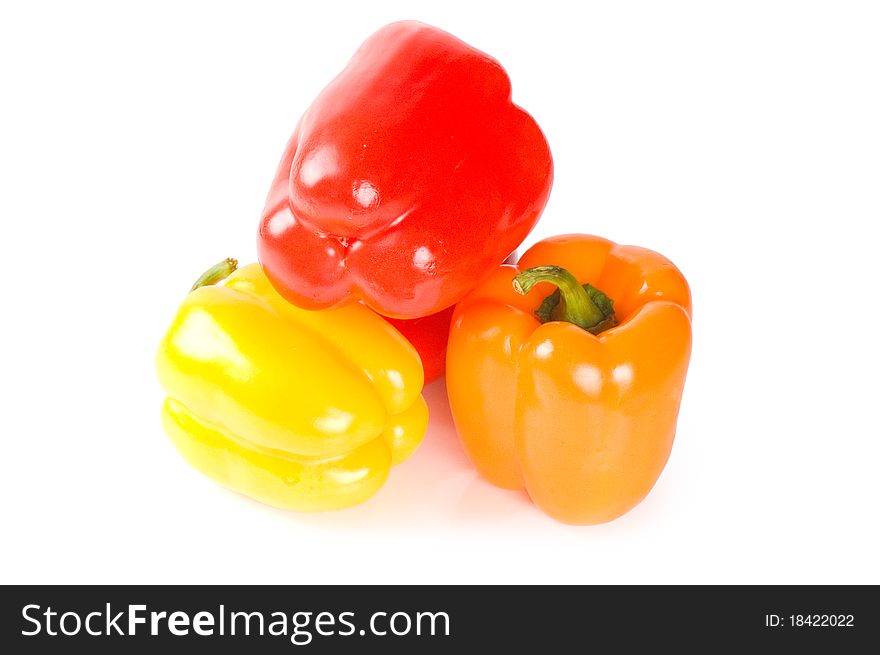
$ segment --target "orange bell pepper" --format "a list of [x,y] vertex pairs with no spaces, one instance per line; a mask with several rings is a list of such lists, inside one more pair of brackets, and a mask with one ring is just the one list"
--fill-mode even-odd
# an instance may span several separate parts
[[691,349],[691,295],[685,278],[668,259],[648,249],[618,245],[599,237],[567,234],[540,242],[525,252],[517,265],[502,265],[455,308],[447,354],[447,383],[451,410],[462,444],[481,475],[499,487],[526,490],[536,505],[553,518],[571,524],[593,524],[611,520],[630,510],[646,496],[662,472],[671,450]]

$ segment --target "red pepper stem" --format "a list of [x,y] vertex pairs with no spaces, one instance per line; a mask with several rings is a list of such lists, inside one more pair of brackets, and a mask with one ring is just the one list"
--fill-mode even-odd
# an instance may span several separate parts
[[191,288],[191,292],[201,287],[213,285],[218,283],[225,279],[236,270],[238,263],[236,259],[232,258],[227,258],[208,269],[198,278]]
[[549,265],[551,266],[539,266],[527,269],[518,274],[513,280],[513,286],[516,292],[525,296],[535,285],[541,282],[548,282],[554,285],[559,289],[560,295],[559,305],[554,314],[553,319],[572,323],[586,330],[590,330],[607,319],[606,315],[596,304],[582,285],[572,274],[562,267]]

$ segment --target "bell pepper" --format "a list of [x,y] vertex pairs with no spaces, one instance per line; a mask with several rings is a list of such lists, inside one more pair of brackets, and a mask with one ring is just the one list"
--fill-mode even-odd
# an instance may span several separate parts
[[324,309],[358,298],[384,316],[406,319],[423,317],[453,305],[517,247],[538,220],[550,193],[553,169],[549,145],[534,119],[511,101],[510,79],[498,62],[447,33],[425,24],[410,21],[390,24],[369,37],[342,71],[317,97],[299,121],[284,152],[263,211],[258,234],[258,257],[269,279],[282,296],[305,309]]
[[481,475],[499,487],[526,490],[535,504],[554,519],[573,524],[592,524],[613,520],[641,502],[662,472],[671,450],[691,349],[691,298],[688,284],[678,269],[666,258],[647,249],[619,245],[594,236],[568,235],[541,241],[524,253],[517,266],[501,266],[455,308],[447,355],[447,386],[452,415],[463,446]]
[[406,459],[418,445],[427,427],[427,408],[421,393],[423,374],[417,352],[382,318],[361,304],[312,313],[290,305],[274,291],[257,263],[237,269],[230,259],[203,276],[183,302],[159,348],[157,360],[158,377],[168,396],[161,410],[164,427],[173,444],[191,465],[221,484],[264,503],[286,509],[306,511],[341,508],[365,501],[383,485],[391,467]]

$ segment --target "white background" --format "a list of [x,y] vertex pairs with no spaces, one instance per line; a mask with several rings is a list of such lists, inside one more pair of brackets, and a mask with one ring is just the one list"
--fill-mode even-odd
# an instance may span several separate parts
[[[871,2],[420,3],[371,2],[126,3],[3,3],[0,16],[0,231],[4,280],[0,329],[2,582],[208,583],[465,582],[880,583],[878,511],[880,492],[878,249],[875,239],[880,204],[880,15]],[[441,381],[425,390],[434,415],[423,446],[372,501],[353,509],[316,516],[274,511],[222,489],[189,468],[165,439],[157,415],[162,396],[153,369],[154,350],[188,285],[206,266],[225,256],[254,260],[256,220],[283,147],[300,114],[368,35],[388,21],[412,17],[440,26],[500,59],[513,79],[514,99],[534,115],[548,135],[556,165],[555,187],[541,222],[526,242],[564,232],[589,232],[659,250],[678,264],[693,286],[695,344],[673,455],[648,500],[621,519],[599,527],[565,527],[543,516],[520,494],[495,489],[474,476],[455,438]]]

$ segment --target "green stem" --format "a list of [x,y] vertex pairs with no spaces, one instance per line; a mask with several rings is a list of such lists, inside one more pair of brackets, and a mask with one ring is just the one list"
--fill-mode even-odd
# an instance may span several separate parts
[[555,321],[569,322],[595,334],[616,325],[612,300],[602,292],[589,284],[583,285],[567,270],[558,266],[539,266],[522,271],[513,280],[513,286],[516,292],[522,295],[528,294],[537,283],[548,282],[557,287],[556,291],[545,299],[535,313],[542,322]]
[[193,291],[201,287],[217,284],[226,278],[236,270],[238,263],[236,259],[232,258],[228,258],[211,267],[201,275],[193,285],[190,291]]

